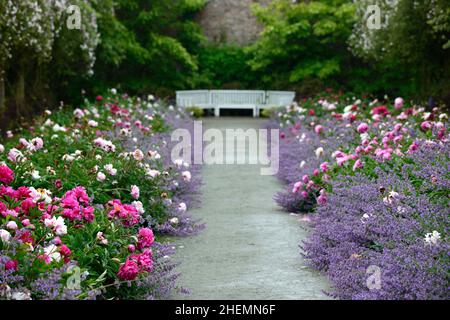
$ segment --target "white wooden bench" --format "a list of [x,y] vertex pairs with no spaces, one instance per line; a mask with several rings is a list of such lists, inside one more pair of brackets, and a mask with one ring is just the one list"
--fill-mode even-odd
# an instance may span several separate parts
[[260,113],[260,110],[268,108],[289,105],[294,101],[295,96],[295,92],[281,91],[244,90],[190,90],[186,91],[177,91],[176,94],[177,105],[181,107],[196,107],[204,109],[214,109],[215,116],[220,116],[220,109],[248,109],[252,110],[253,116],[258,117]]

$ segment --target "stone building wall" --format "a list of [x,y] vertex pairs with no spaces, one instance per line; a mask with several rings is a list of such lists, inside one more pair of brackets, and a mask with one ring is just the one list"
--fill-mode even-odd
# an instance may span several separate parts
[[261,30],[261,27],[252,13],[250,7],[254,3],[266,4],[271,0],[210,0],[205,7],[199,14],[198,21],[202,27],[207,38],[214,42],[224,42],[233,44],[244,45],[251,43],[257,38]]

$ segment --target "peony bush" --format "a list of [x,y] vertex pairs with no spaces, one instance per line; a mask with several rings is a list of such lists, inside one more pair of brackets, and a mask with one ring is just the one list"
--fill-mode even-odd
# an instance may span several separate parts
[[175,247],[167,241],[167,236],[193,235],[202,229],[203,225],[192,219],[186,210],[197,204],[196,196],[200,183],[199,168],[177,160],[173,164],[170,158],[170,128],[192,126],[189,116],[149,96],[145,99],[129,97],[112,90],[107,97],[98,96],[94,102],[85,101],[84,106],[74,110],[63,106],[55,113],[48,111],[29,128],[23,128],[16,132],[7,132],[7,137],[0,147],[0,299],[150,299],[167,298],[176,290],[186,291],[176,285],[176,263],[171,260]]
[[[280,167],[279,178],[287,184],[287,189],[274,196],[278,203],[288,212],[311,213],[310,217],[312,229],[309,238],[301,245],[302,253],[313,267],[326,273],[332,284],[331,296],[342,299],[449,299],[448,290],[450,261],[448,231],[450,211],[449,206],[450,156],[448,128],[448,116],[437,108],[428,111],[422,107],[405,102],[402,98],[384,102],[330,93],[289,106],[273,115],[268,126],[281,128],[280,139]],[[373,270],[379,271],[379,277],[373,286]]]

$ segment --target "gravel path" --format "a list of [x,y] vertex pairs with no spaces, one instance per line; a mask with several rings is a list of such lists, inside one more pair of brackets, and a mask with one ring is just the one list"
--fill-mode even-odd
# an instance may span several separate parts
[[[180,284],[192,291],[190,296],[176,298],[199,299],[322,299],[327,298],[322,291],[328,289],[326,279],[304,265],[300,256],[298,244],[305,238],[307,233],[300,225],[299,218],[280,211],[273,200],[273,194],[282,188],[274,176],[260,176],[259,165],[205,165],[203,171],[202,207],[192,211],[193,216],[200,218],[207,224],[207,228],[198,236],[180,240],[176,258],[183,262],[179,268],[181,273]],[[223,130],[227,128],[259,128],[264,120],[248,118],[210,118],[202,120],[204,128],[217,128]]]

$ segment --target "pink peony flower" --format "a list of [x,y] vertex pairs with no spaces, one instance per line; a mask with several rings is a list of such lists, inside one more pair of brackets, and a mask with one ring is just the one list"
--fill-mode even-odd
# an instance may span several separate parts
[[100,182],[104,182],[106,179],[106,175],[102,172],[98,172],[96,179],[96,180]]
[[356,161],[353,166],[353,171],[357,171],[356,170],[364,167],[364,163],[360,160],[359,159],[357,160]]
[[18,226],[16,222],[14,221],[9,221],[6,225],[7,229],[12,230],[17,230],[18,228]]
[[15,148],[14,148],[10,150],[8,154],[8,159],[12,162],[17,162],[22,159],[23,159],[23,156],[22,152]]
[[295,183],[292,190],[292,193],[297,193],[302,188],[303,184],[301,181],[299,181]]
[[140,272],[150,272],[152,268],[153,264],[152,258],[152,254],[151,250],[147,250],[140,254],[135,254],[130,256],[130,260],[137,262],[139,269]]
[[123,225],[127,227],[131,227],[139,222],[140,216],[138,211],[135,206],[128,204],[122,204],[120,200],[116,199],[108,202],[108,206],[112,207],[108,214],[108,218],[112,219],[117,218],[122,221]]
[[303,183],[308,183],[310,179],[308,175],[304,175],[302,178]]
[[419,146],[419,144],[415,141],[409,146],[408,150],[408,154],[411,154],[418,150]]
[[403,107],[404,103],[404,102],[403,98],[399,97],[395,99],[394,104],[395,109],[399,110],[400,109]]
[[27,147],[32,151],[36,151],[42,149],[44,145],[44,142],[42,138],[38,137],[33,139],[32,138],[30,145]]
[[316,125],[314,129],[315,133],[317,134],[321,134],[323,130],[323,126],[321,125]]
[[6,185],[8,185],[14,181],[14,172],[6,165],[0,165],[0,183],[2,183]]
[[321,193],[317,199],[317,203],[320,205],[322,205],[326,204],[327,200],[326,194],[324,192],[322,195]]
[[139,271],[138,263],[137,262],[130,259],[126,259],[128,260],[123,264],[120,267],[117,275],[119,279],[126,281],[130,281],[136,279],[137,275],[138,275]]
[[425,131],[426,131],[430,130],[433,126],[431,122],[427,121],[425,121],[421,123],[421,129]]
[[144,158],[144,154],[140,149],[136,149],[133,153],[133,158],[138,161],[142,161]]
[[152,230],[148,228],[142,228],[139,230],[138,237],[138,242],[137,246],[139,250],[145,249],[150,247],[154,242],[154,235]]
[[365,123],[361,123],[357,128],[358,133],[362,134],[367,132],[369,128],[369,126]]
[[322,162],[324,163],[320,164],[320,168],[323,172],[327,172],[328,170],[328,162]]
[[140,190],[138,186],[134,185],[132,185],[131,188],[131,195],[135,200],[139,199],[140,195]]

